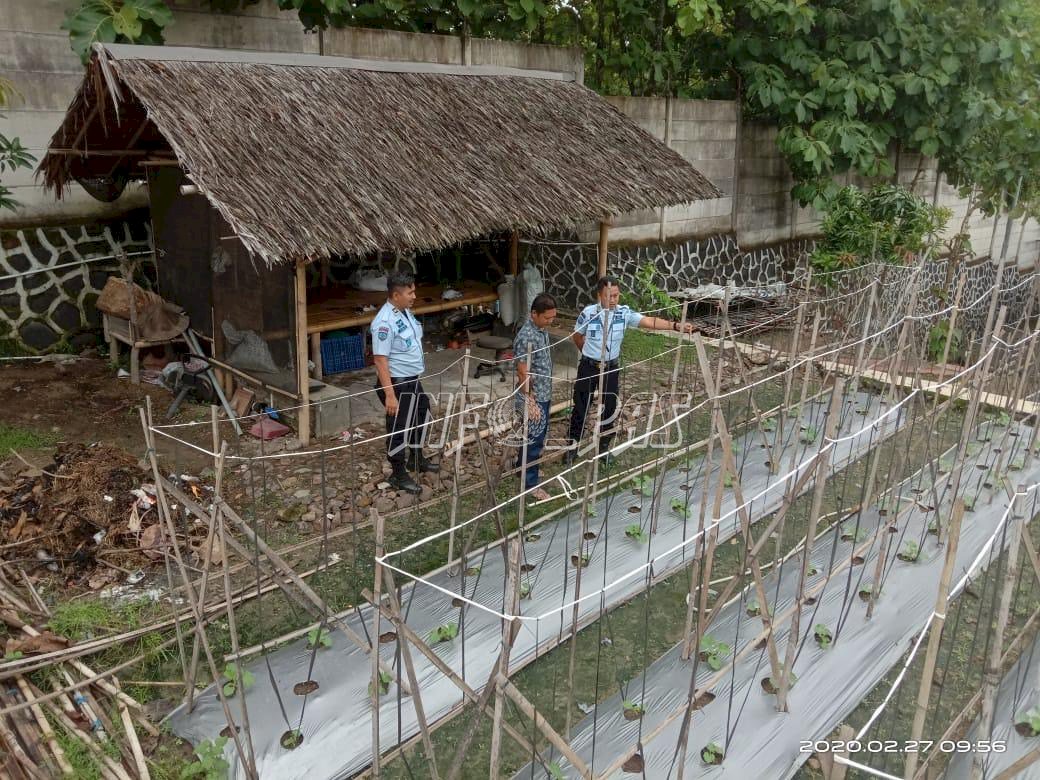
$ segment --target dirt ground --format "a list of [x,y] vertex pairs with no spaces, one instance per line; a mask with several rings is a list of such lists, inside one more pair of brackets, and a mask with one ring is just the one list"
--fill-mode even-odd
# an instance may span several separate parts
[[[143,454],[143,438],[137,411],[149,394],[157,410],[164,410],[172,400],[171,394],[163,388],[148,384],[132,385],[129,380],[116,378],[116,370],[103,359],[59,355],[57,360],[36,361],[32,360],[0,361],[0,398],[4,399],[0,423],[11,428],[38,433],[48,445],[41,448],[29,447],[18,453],[35,465],[42,466],[51,459],[54,443],[65,441],[87,443],[102,442],[120,447],[135,455]],[[188,405],[181,414],[182,418],[199,410]],[[0,464],[12,458],[11,452],[0,453]]]

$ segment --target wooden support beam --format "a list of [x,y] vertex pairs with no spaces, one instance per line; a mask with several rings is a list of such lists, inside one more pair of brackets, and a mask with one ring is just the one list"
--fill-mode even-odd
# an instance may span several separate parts
[[297,374],[300,405],[298,412],[298,438],[301,443],[306,444],[310,441],[310,405],[309,392],[310,374],[308,364],[306,266],[303,261],[298,261],[295,270],[295,293]]
[[496,679],[497,687],[514,702],[523,715],[532,721],[534,725],[549,741],[571,764],[579,773],[582,777],[591,780],[592,774],[590,769],[571,747],[551,726],[521,693],[510,682],[503,674],[499,673]]
[[608,245],[609,221],[601,221],[599,224],[599,236],[597,258],[598,258],[597,275],[597,279],[607,275],[608,265]]

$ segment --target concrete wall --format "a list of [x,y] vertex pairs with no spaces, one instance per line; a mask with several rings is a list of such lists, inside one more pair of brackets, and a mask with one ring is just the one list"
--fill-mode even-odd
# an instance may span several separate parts
[[[658,98],[609,97],[609,101],[651,135],[675,149],[722,190],[725,196],[686,207],[634,212],[619,217],[609,231],[611,242],[673,242],[709,237],[722,232],[733,232],[742,250],[819,236],[823,217],[813,209],[799,207],[790,196],[794,180],[776,145],[777,128],[769,125],[739,121],[734,101],[698,101]],[[891,158],[899,183],[913,186],[916,193],[951,210],[947,238],[959,231],[970,204],[942,178],[938,180],[936,161],[894,149]],[[977,256],[1000,255],[1008,222],[1003,216],[995,220],[974,212],[965,226]],[[1008,245],[1008,258],[1016,258],[1020,269],[1034,268],[1040,255],[1040,225],[1034,220],[1012,222]],[[840,183],[867,186],[867,182],[853,175],[839,177]],[[598,233],[592,226],[578,234],[582,240],[595,241]]]
[[[582,50],[485,40],[463,41],[457,37],[359,29],[330,30],[319,34],[305,33],[296,13],[279,11],[274,0],[265,0],[232,14],[211,13],[205,0],[165,0],[174,10],[174,22],[166,28],[166,44],[249,50],[359,56],[368,58],[449,63],[489,64],[569,72],[581,80],[584,66]],[[83,67],[60,26],[73,0],[0,0],[0,70],[22,93],[0,119],[0,131],[9,137],[18,136],[31,153],[40,159],[82,80]],[[24,206],[18,212],[0,211],[0,227],[21,227],[44,224],[62,224],[109,218],[148,204],[145,187],[131,185],[120,199],[110,204],[99,203],[76,186],[59,202],[36,185],[31,169],[3,174],[2,182]]]

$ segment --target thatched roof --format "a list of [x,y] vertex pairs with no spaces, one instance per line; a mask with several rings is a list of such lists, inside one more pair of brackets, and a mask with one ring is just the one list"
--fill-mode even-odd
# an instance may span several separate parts
[[507,230],[536,231],[579,225],[639,209],[681,204],[722,194],[701,173],[590,90],[559,73],[360,61],[325,57],[98,44],[81,87],[39,168],[47,185],[59,194],[74,179],[140,175],[142,158],[172,153],[197,187],[223,215],[251,252],[271,263],[384,250],[435,248]]

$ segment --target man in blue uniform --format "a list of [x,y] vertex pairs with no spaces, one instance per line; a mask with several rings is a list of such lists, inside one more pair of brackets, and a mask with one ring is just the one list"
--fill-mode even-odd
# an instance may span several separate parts
[[387,455],[393,471],[389,481],[394,488],[414,494],[421,493],[421,488],[409,474],[409,469],[421,472],[439,472],[439,466],[427,460],[421,452],[430,408],[429,399],[419,380],[425,369],[422,341],[423,333],[422,326],[410,311],[415,299],[414,277],[405,273],[393,273],[387,278],[388,299],[371,323],[374,361],[377,374],[377,394],[386,409]]
[[565,463],[573,463],[577,455],[577,447],[585,428],[587,415],[599,387],[601,357],[603,364],[603,407],[600,426],[600,453],[610,449],[617,410],[619,386],[619,354],[626,329],[636,327],[648,330],[693,332],[691,323],[680,324],[671,320],[643,315],[627,306],[619,304],[620,291],[617,281],[610,276],[599,278],[596,286],[598,302],[584,308],[577,319],[572,338],[581,352],[577,376],[573,391],[573,405],[569,429],[571,448],[565,456]]

